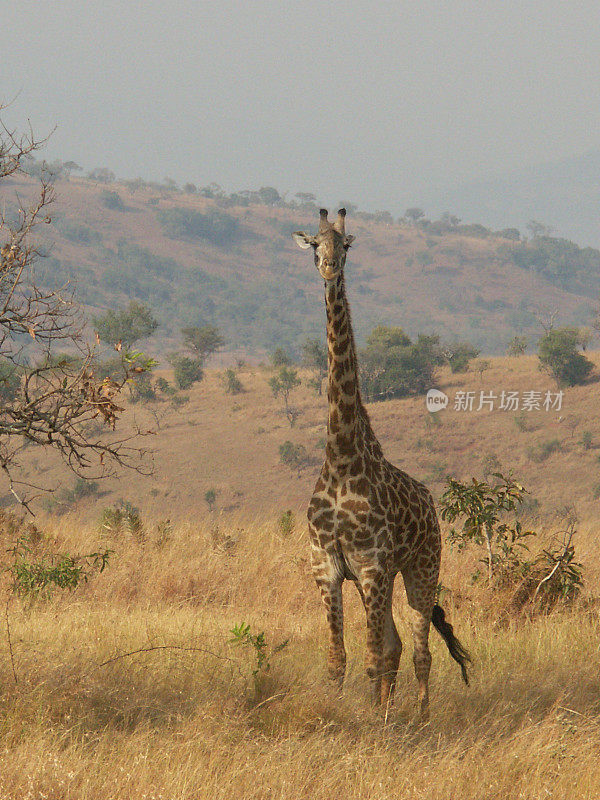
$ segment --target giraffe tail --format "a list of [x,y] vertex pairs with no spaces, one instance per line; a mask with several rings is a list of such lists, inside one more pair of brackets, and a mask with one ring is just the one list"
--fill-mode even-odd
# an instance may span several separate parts
[[441,606],[435,605],[433,609],[431,621],[434,626],[445,642],[452,658],[460,665],[463,679],[466,685],[469,685],[467,667],[467,663],[472,663],[471,656],[455,636],[452,625],[446,621],[444,611]]

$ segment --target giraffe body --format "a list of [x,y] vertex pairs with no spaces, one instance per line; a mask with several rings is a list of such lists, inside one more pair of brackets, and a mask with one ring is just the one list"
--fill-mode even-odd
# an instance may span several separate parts
[[325,281],[328,351],[328,419],[326,457],[308,509],[312,569],[327,612],[329,628],[329,677],[342,686],[346,660],[343,636],[342,582],[353,580],[363,600],[367,621],[366,667],[374,703],[392,701],[402,644],[393,619],[392,600],[395,576],[402,573],[410,612],[414,646],[413,662],[418,683],[421,715],[428,714],[428,682],[431,660],[428,644],[429,625],[432,620],[448,644],[451,654],[461,665],[466,680],[465,662],[469,658],[454,636],[441,608],[435,604],[441,554],[441,537],[433,498],[425,486],[386,460],[360,396],[356,352],[344,282],[345,255],[354,237],[345,236],[345,212],[342,208],[333,226],[327,220],[327,212],[322,209],[319,233],[314,237],[299,232],[293,236],[301,248],[314,247],[315,263]]

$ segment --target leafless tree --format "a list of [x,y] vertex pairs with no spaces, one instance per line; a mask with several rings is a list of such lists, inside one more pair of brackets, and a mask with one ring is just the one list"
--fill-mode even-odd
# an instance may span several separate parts
[[144,451],[133,441],[134,435],[120,436],[113,432],[118,417],[123,410],[117,403],[120,391],[129,379],[146,368],[139,360],[121,352],[123,369],[118,378],[99,378],[96,373],[93,347],[87,341],[85,319],[69,284],[57,289],[45,287],[36,276],[35,267],[40,255],[40,227],[51,222],[50,209],[55,197],[51,174],[43,173],[39,184],[21,175],[22,197],[17,190],[9,197],[6,190],[18,177],[31,154],[43,145],[30,130],[24,135],[8,129],[0,121],[0,190],[4,190],[0,218],[0,468],[9,490],[19,502],[29,508],[31,489],[52,488],[35,486],[21,478],[20,457],[26,447],[36,445],[56,450],[65,462],[76,474],[86,477],[98,477],[113,473],[119,466],[130,466],[141,471],[148,471]]
[[557,318],[559,314],[559,310],[556,308],[541,305],[531,310],[538,324],[543,328],[544,335],[548,335],[553,329]]

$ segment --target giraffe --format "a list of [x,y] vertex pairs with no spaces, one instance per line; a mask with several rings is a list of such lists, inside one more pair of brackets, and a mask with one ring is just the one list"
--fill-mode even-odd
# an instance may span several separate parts
[[429,695],[428,684],[431,661],[428,640],[431,621],[443,638],[452,657],[459,663],[464,681],[468,684],[467,664],[471,659],[446,620],[443,609],[435,603],[441,553],[441,537],[433,497],[424,485],[387,461],[374,433],[360,394],[356,351],[343,275],[348,250],[355,238],[345,232],[346,209],[340,209],[334,223],[329,222],[327,210],[321,209],[317,236],[294,232],[293,238],[302,249],[313,248],[315,265],[324,281],[328,355],[328,422],[325,460],[308,508],[312,568],[327,614],[329,630],[328,673],[341,690],[345,672],[346,658],[343,637],[342,581],[354,581],[366,611],[367,632],[366,665],[372,703],[389,705],[393,699],[402,644],[392,614],[392,599],[395,576],[400,572],[404,581],[414,645],[413,659],[418,688],[420,718],[428,719]]

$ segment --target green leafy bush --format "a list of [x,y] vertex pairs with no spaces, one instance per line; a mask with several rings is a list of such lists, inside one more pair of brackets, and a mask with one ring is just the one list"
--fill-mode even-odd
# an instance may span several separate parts
[[171,361],[174,371],[174,379],[178,388],[184,390],[189,389],[193,384],[202,380],[203,376],[202,364],[200,359],[180,355],[172,358]]
[[239,224],[237,219],[216,209],[212,209],[205,214],[191,209],[181,208],[171,208],[158,210],[158,218],[166,235],[176,239],[182,238],[205,239],[215,245],[224,246],[231,244],[239,235]]
[[109,209],[121,211],[125,210],[125,205],[117,192],[112,190],[103,190],[100,196],[101,201],[104,206]]
[[579,341],[579,329],[565,327],[551,330],[540,339],[538,353],[540,368],[553,376],[558,385],[566,385],[571,386],[583,383],[587,380],[593,368],[593,363],[578,351]]
[[373,401],[424,393],[435,384],[436,370],[444,361],[438,336],[419,335],[415,343],[401,329],[382,326],[375,327],[367,341],[367,346],[360,354],[360,367],[361,387],[366,399]]
[[227,368],[222,377],[222,381],[227,394],[237,395],[243,392],[244,388],[236,372],[233,368]]

